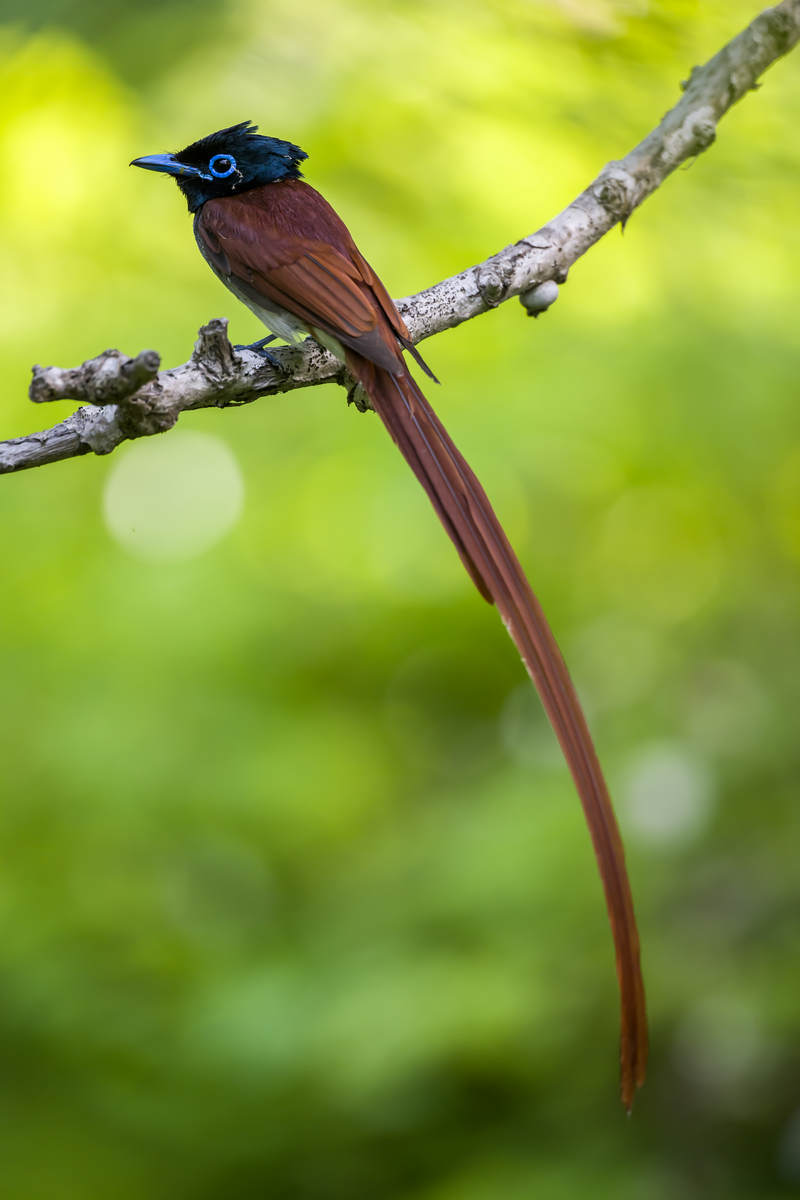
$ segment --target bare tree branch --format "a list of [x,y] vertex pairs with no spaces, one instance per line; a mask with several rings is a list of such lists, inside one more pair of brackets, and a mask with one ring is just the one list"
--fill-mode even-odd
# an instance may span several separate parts
[[[717,121],[753,87],[762,73],[800,40],[800,0],[787,0],[765,11],[703,66],[694,68],[682,86],[684,94],[653,131],[622,160],[610,163],[567,208],[536,232],[482,262],[398,304],[415,342],[471,319],[516,295],[532,316],[551,304],[571,265],[618,223],[624,225],[634,210],[683,162],[707,149],[715,139]],[[145,350],[132,360],[112,349],[76,368],[35,367],[29,396],[36,402],[67,398],[87,401],[88,405],[47,431],[0,442],[0,473],[12,472],[88,453],[107,454],[124,440],[162,432],[174,425],[182,411],[205,407],[226,407],[250,402],[261,397],[334,380],[347,387],[358,404],[351,381],[341,364],[312,340],[275,352],[276,367],[249,350],[235,351],[228,340],[226,320],[214,320],[201,329],[190,361],[159,373],[159,355]]]

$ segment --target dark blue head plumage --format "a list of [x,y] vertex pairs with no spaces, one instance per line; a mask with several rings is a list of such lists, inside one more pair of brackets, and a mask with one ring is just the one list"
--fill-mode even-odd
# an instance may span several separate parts
[[294,144],[257,133],[257,126],[246,121],[203,137],[175,154],[152,155],[133,160],[132,165],[172,175],[186,197],[190,211],[195,212],[209,199],[229,196],[269,183],[300,177],[299,163],[307,157],[306,153]]

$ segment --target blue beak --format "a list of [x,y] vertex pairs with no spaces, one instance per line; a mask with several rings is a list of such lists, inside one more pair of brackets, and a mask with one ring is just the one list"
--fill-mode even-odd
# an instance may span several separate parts
[[213,182],[213,176],[203,172],[198,168],[181,163],[171,154],[156,154],[135,159],[129,164],[138,167],[175,176],[189,176]]

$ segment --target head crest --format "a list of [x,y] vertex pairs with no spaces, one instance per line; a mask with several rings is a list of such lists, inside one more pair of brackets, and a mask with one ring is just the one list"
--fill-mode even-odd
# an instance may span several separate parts
[[176,154],[176,158],[191,165],[199,165],[216,153],[226,152],[235,154],[254,166],[259,162],[271,158],[283,159],[294,167],[308,156],[304,151],[292,143],[258,133],[258,125],[248,120],[219,130],[192,143]]
[[190,144],[176,154],[151,155],[134,160],[134,165],[172,175],[186,198],[191,211],[196,211],[209,200],[227,197],[283,180],[300,178],[299,164],[308,156],[303,150],[291,142],[259,134],[257,126],[249,120],[216,131]]

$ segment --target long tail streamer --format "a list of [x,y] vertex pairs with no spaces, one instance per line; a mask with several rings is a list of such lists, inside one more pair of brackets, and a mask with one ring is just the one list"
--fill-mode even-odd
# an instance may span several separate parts
[[596,854],[614,940],[621,1005],[621,1099],[629,1111],[637,1088],[644,1082],[648,1047],[647,1023],[638,934],[621,838],[605,781],[577,694],[551,629],[483,489],[409,372],[394,374],[352,353],[347,354],[348,366],[367,392],[373,407],[424,488],[469,573],[485,600],[495,603],[535,685],[559,741],[578,790]]

